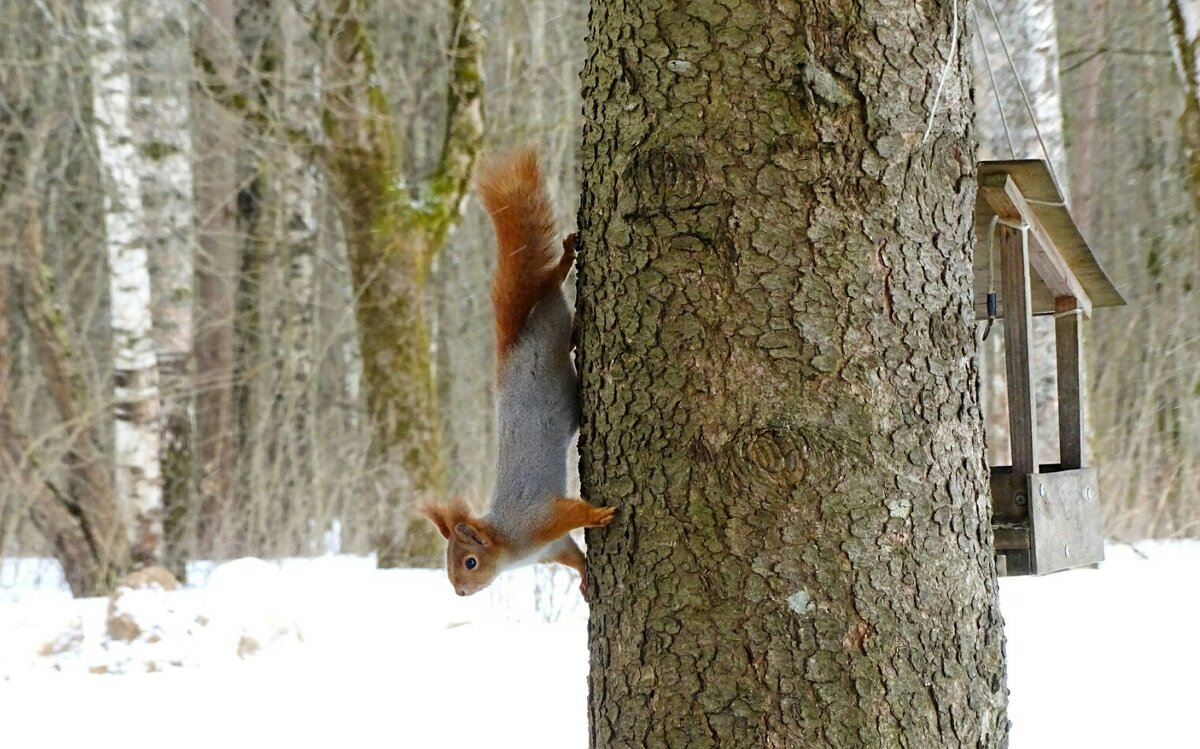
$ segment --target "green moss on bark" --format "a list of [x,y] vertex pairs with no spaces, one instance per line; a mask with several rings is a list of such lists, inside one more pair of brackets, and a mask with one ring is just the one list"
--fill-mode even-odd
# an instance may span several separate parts
[[359,23],[366,3],[344,0],[328,3],[328,25],[337,67],[327,76],[322,120],[328,141],[327,164],[339,202],[356,297],[356,313],[363,364],[363,387],[372,424],[374,457],[384,465],[397,467],[400,473],[386,483],[376,545],[381,567],[407,563],[438,563],[443,542],[430,525],[413,517],[412,509],[420,500],[441,498],[445,488],[445,470],[426,303],[428,271],[460,213],[474,159],[481,143],[479,59],[481,49],[469,3],[459,0],[448,3],[453,28],[459,31],[452,49],[447,134],[437,170],[412,193],[398,187],[403,171],[386,98],[373,80],[375,58],[366,31]]

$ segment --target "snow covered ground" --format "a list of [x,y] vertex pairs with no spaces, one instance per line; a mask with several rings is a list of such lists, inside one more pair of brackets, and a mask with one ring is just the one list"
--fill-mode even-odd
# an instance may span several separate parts
[[[124,595],[118,605],[142,627],[132,643],[106,636],[107,599],[71,600],[55,565],[40,559],[0,562],[0,746],[9,749],[91,746],[150,747],[315,747],[373,745],[404,747],[586,747],[586,611],[566,570],[548,578],[523,569],[481,595],[456,597],[440,571],[376,571],[369,559],[333,556],[276,563],[248,560],[190,570],[191,587],[174,592],[138,591]],[[1007,627],[1013,749],[1125,747],[1156,749],[1200,746],[1194,719],[1200,700],[1200,541],[1110,546],[1102,569],[1001,581],[1002,605]]]

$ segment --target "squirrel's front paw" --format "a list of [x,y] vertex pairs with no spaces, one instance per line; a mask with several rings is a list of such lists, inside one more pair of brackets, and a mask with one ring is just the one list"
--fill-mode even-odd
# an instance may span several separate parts
[[612,520],[615,514],[616,508],[612,507],[601,507],[597,508],[592,508],[590,520],[587,527],[603,527],[608,525]]

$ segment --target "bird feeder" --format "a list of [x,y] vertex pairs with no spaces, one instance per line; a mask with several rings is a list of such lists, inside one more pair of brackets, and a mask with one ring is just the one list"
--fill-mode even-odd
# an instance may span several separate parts
[[[1097,471],[1084,465],[1084,418],[1080,326],[1095,308],[1122,305],[1124,300],[1101,268],[1070,215],[1046,163],[1040,160],[982,161],[978,171],[974,276],[977,321],[1003,318],[1012,465],[991,468],[994,536],[1001,575],[1043,574],[1102,561],[1103,549]],[[1053,315],[1055,324],[1060,463],[1044,465],[1039,461],[1033,367],[1030,359],[1033,316]]]

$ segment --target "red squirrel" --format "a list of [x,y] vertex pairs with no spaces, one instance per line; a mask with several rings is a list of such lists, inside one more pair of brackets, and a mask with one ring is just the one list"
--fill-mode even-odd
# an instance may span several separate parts
[[429,504],[420,508],[447,541],[447,573],[459,596],[474,594],[489,585],[501,571],[532,562],[558,562],[579,572],[581,593],[586,597],[586,557],[568,533],[575,528],[608,526],[616,509],[593,506],[583,499],[566,496],[568,447],[579,426],[578,378],[571,356],[573,318],[562,289],[575,257],[573,233],[563,240],[561,256],[556,247],[558,234],[540,172],[536,148],[527,147],[493,158],[482,166],[476,185],[497,237],[497,262],[491,293],[495,322],[497,369],[498,450],[496,480],[488,513],[476,518],[461,499],[446,505]]

